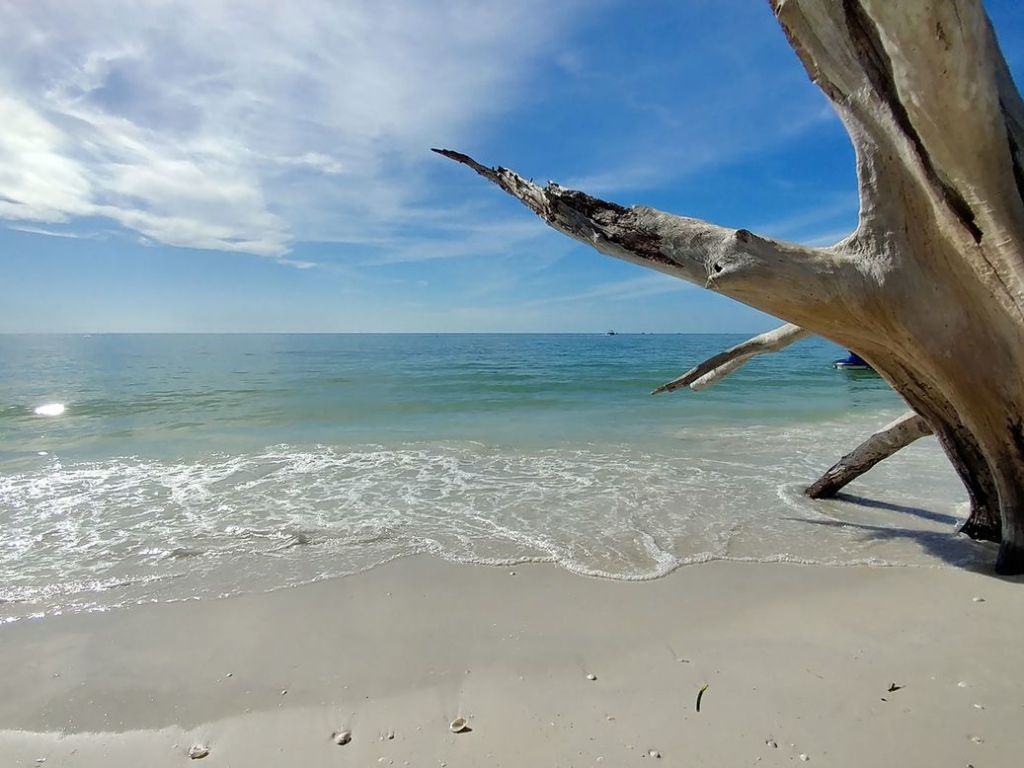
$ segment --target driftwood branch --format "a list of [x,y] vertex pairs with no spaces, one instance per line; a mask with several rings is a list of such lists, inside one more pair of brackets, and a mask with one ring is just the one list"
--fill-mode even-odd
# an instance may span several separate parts
[[651,394],[654,395],[688,386],[692,391],[700,391],[711,387],[741,367],[752,358],[758,355],[780,351],[797,341],[813,334],[791,323],[754,337],[719,353],[705,360],[675,379],[654,389]]
[[[920,414],[910,411],[875,432],[831,467],[814,483],[805,490],[806,495],[815,499],[833,498],[843,488],[879,463],[920,439],[935,433]],[[985,496],[977,494],[975,489],[969,488],[971,503],[970,514],[958,531],[972,539],[1000,542],[1001,526],[999,516],[991,507],[983,502]]]
[[932,434],[932,430],[921,416],[911,410],[875,432],[852,451],[844,456],[805,491],[806,495],[816,499],[833,497],[846,485],[869,470],[883,460],[919,439]]
[[[555,229],[610,256],[651,268],[743,301],[753,300],[760,309],[784,318],[814,317],[821,307],[839,302],[845,274],[856,267],[829,248],[809,247],[757,235],[747,230],[727,228],[697,219],[672,215],[644,206],[626,207],[551,183],[542,187],[508,169],[487,167],[467,155],[446,148],[432,151],[469,167],[516,198]],[[765,294],[775,300],[765,302]]]

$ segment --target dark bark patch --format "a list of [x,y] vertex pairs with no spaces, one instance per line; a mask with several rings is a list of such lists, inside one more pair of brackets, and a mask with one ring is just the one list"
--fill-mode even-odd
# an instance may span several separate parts
[[1015,448],[1018,454],[1018,458],[1024,462],[1024,425],[1019,418],[1008,421],[1009,432]]
[[[662,251],[662,237],[657,233],[640,225],[635,211],[618,204],[600,199],[577,190],[568,190],[555,185],[550,185],[544,190],[552,209],[548,218],[554,222],[563,217],[569,221],[577,217],[582,218],[595,233],[609,243],[616,245],[646,261],[675,267],[677,263]],[[582,229],[578,221],[571,225],[572,229]]]
[[960,528],[958,532],[974,540],[1001,543],[1001,524],[998,512],[985,508],[978,508],[972,507],[971,513],[969,517]]
[[[997,557],[995,568],[996,574],[1018,576],[1024,573],[1024,547],[1018,543],[1005,538],[1001,544]],[[1019,510],[1013,510],[1013,512],[1019,512]]]
[[635,222],[629,222],[624,226],[618,228],[610,234],[609,240],[630,252],[642,257],[646,260],[667,265],[677,265],[676,261],[665,254],[662,249],[662,237],[656,233],[641,227],[637,226]]
[[953,185],[942,179],[935,167],[898,94],[891,60],[884,49],[877,27],[858,0],[843,0],[844,12],[851,41],[865,72],[879,97],[889,108],[898,126],[913,147],[929,180],[944,200],[947,206],[970,234],[976,243],[980,243],[983,234],[975,219],[975,215],[964,197]]
[[565,202],[574,210],[578,211],[588,218],[594,218],[598,214],[609,211],[619,214],[627,213],[628,209],[616,203],[602,200],[580,191],[564,189],[555,185],[549,185],[547,191],[557,196],[561,201]]

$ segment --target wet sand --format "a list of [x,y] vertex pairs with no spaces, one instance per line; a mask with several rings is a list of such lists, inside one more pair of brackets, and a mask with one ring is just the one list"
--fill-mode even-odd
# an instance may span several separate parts
[[[1024,751],[1024,653],[1024,583],[952,568],[844,568],[725,562],[686,567],[654,582],[629,583],[582,578],[547,565],[494,568],[451,564],[416,556],[355,576],[269,593],[216,600],[144,605],[115,611],[20,621],[0,627],[0,764],[7,766],[420,766],[763,765],[814,764],[832,766],[907,765],[990,768],[1014,765]],[[448,722],[467,716],[471,731],[453,735]],[[194,744],[208,747],[210,755],[195,761],[186,754]],[[336,746],[331,733],[350,728],[352,742]],[[706,683],[699,713],[695,697]]]

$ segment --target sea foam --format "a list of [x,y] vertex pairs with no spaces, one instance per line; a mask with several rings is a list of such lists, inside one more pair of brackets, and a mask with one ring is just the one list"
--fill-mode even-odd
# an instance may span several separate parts
[[[546,561],[583,575],[626,580],[655,579],[679,567],[718,559],[846,565],[936,565],[972,556],[950,533],[955,511],[934,497],[924,503],[899,481],[898,467],[875,476],[886,502],[855,496],[832,502],[811,502],[801,494],[802,462],[748,449],[742,461],[729,447],[689,456],[642,450],[628,444],[522,451],[473,442],[346,447],[277,445],[255,453],[213,455],[191,461],[163,461],[131,457],[68,463],[57,457],[39,458],[36,468],[0,477],[0,597],[5,615],[25,615],[42,610],[93,608],[151,599],[170,599],[268,589],[362,571],[402,556],[427,553],[452,561],[501,565]],[[905,457],[917,471],[928,467],[935,447]],[[801,437],[790,433],[787,443],[799,450]],[[939,471],[943,491],[956,486]],[[901,499],[917,505],[899,509]]]

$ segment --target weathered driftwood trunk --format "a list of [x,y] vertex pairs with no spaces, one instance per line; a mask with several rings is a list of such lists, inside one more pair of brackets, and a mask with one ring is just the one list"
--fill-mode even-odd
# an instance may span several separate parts
[[524,202],[553,227],[606,253],[701,284],[850,348],[867,360],[931,426],[968,488],[974,506],[999,511],[1002,537],[996,568],[1003,573],[1024,573],[1024,107],[979,0],[772,0],[778,19],[811,77],[833,102],[856,148],[861,198],[860,222],[855,233],[828,249],[801,246],[642,207],[625,208],[552,184],[542,188],[508,170],[487,168],[456,152],[443,153],[470,166]]

